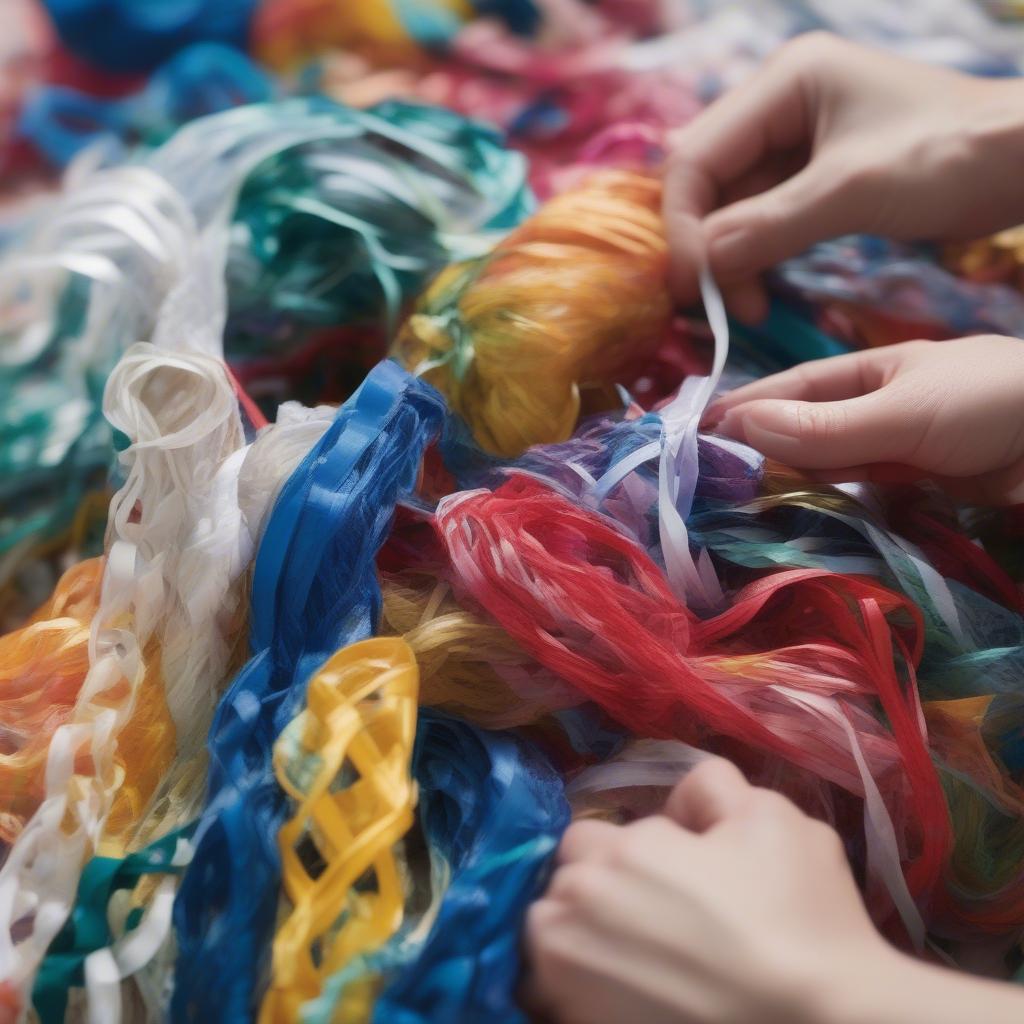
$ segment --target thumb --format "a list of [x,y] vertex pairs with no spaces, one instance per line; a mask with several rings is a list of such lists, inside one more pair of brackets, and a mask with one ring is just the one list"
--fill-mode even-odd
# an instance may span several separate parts
[[743,812],[750,799],[752,788],[739,770],[730,762],[718,757],[713,757],[699,763],[678,783],[669,796],[664,811],[665,815],[692,832],[703,833],[726,819]]
[[804,251],[816,242],[842,234],[852,229],[851,202],[838,189],[830,160],[813,160],[795,175],[773,188],[758,195],[738,201],[708,217],[704,228],[711,269],[718,279],[726,281],[745,279]]
[[810,402],[770,399],[749,402],[728,411],[719,425],[719,430],[750,445],[772,459],[801,469],[835,469],[878,462],[909,462],[921,432],[910,411],[887,387],[866,395],[835,402]]

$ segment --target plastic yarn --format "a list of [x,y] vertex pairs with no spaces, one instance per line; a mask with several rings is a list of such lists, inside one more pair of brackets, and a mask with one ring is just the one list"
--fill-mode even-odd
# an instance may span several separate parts
[[582,388],[609,388],[627,363],[641,359],[657,342],[669,323],[670,301],[663,283],[668,254],[659,219],[660,185],[656,180],[627,172],[601,172],[577,189],[552,199],[481,262],[451,266],[435,279],[400,332],[393,350],[400,362],[444,392],[452,409],[468,422],[478,442],[488,451],[507,456],[517,455],[533,444],[557,442],[569,438],[579,416]]
[[[272,978],[259,1014],[260,1022],[297,1021],[302,1004],[319,995],[324,981],[351,960],[372,952],[390,938],[401,923],[404,898],[402,878],[394,847],[413,823],[414,790],[410,770],[415,729],[418,673],[415,657],[406,643],[396,638],[375,638],[345,648],[327,660],[308,682],[306,708],[285,728],[274,747],[274,766],[278,782],[298,806],[278,834],[284,885],[293,908],[274,938]],[[345,1015],[365,1020],[370,1008],[346,1006]],[[355,882],[372,871],[373,885]],[[307,865],[312,856],[317,865],[314,874]]]
[[487,729],[503,729],[529,724],[562,708],[576,705],[581,698],[533,660],[505,631],[460,606],[451,595],[449,585],[429,572],[382,575],[383,606],[381,630],[401,636],[414,652],[420,672],[420,703],[460,717]]
[[39,539],[51,539],[69,526],[83,495],[104,485],[111,458],[111,432],[102,417],[100,403],[106,379],[123,350],[132,342],[149,335],[162,300],[184,273],[198,236],[194,221],[180,196],[152,171],[139,167],[125,167],[91,175],[80,181],[72,174],[68,187],[16,248],[8,249],[0,263],[0,304],[6,311],[0,349],[0,552],[15,560]]
[[[165,335],[173,348],[173,332],[191,331],[208,351],[222,352],[223,309],[212,321],[191,293],[222,289],[227,266],[229,352],[243,352],[269,337],[286,346],[304,325],[343,322],[356,315],[377,323],[396,319],[403,299],[446,261],[478,254],[523,216],[530,203],[521,156],[503,151],[493,131],[437,109],[390,104],[376,113],[356,112],[320,98],[254,106],[198,119],[137,166],[71,174],[60,200],[0,262],[0,303],[8,312],[0,339],[0,552],[11,571],[39,539],[58,535],[69,526],[82,495],[103,484],[111,461],[111,434],[100,413],[100,395],[114,363],[132,341],[151,338],[159,312],[172,327]],[[207,277],[175,288],[201,259],[207,264]]]
[[[865,825],[872,862],[916,942],[923,938],[919,917],[903,886],[899,863],[909,838],[917,850],[906,858],[907,885],[918,899],[936,887],[949,844],[948,812],[922,734],[912,669],[920,653],[917,613],[908,601],[865,581],[810,571],[779,573],[749,585],[721,615],[702,623],[678,603],[643,550],[606,522],[528,478],[514,476],[494,492],[466,492],[441,500],[436,527],[447,549],[458,588],[473,598],[534,657],[599,705],[636,735],[696,742],[709,731],[733,737],[751,747],[790,761],[865,798]],[[882,727],[875,713],[876,702],[885,710],[892,732]]]
[[[71,908],[80,871],[102,837],[118,852],[172,763],[175,751],[174,693],[188,694],[193,703],[200,702],[200,681],[214,691],[226,667],[231,629],[228,587],[212,572],[206,587],[196,585],[195,571],[189,572],[190,555],[208,563],[192,536],[211,532],[202,526],[221,466],[241,445],[241,428],[233,393],[219,361],[197,353],[166,354],[142,343],[126,353],[108,384],[106,413],[112,425],[133,441],[122,457],[127,478],[112,501],[101,601],[90,628],[89,670],[70,718],[56,730],[49,745],[45,799],[19,836],[0,872],[0,975],[22,993]],[[178,650],[163,641],[165,631],[182,630],[190,610],[202,612],[202,619],[192,621],[191,644]],[[13,922],[30,916],[32,925],[15,941],[10,930]],[[205,597],[222,613],[219,619],[202,606]]]
[[73,567],[62,576],[52,596],[23,627],[0,638],[0,727],[5,737],[5,751],[0,757],[0,807],[0,841],[12,843],[44,797],[44,772],[49,744],[55,732],[71,715],[89,667],[90,626],[99,606],[103,560],[97,557]]
[[469,724],[425,709],[420,716],[413,770],[419,790],[419,822],[429,847],[432,899],[379,954],[334,976],[320,1000],[307,1004],[300,1019],[306,1024],[326,1024],[350,987],[384,982],[372,1012],[374,1022],[401,1024],[439,1020],[520,1022],[525,1019],[514,1001],[519,968],[518,939],[527,905],[539,894],[558,841],[570,818],[560,777],[536,748],[512,734],[480,731]]
[[175,923],[178,947],[172,1015],[176,1020],[248,1020],[258,1001],[256,985],[273,923],[281,865],[272,841],[286,815],[285,801],[270,772],[271,744],[301,707],[309,677],[340,647],[371,635],[379,613],[380,597],[373,560],[389,529],[396,500],[413,487],[424,447],[437,430],[443,410],[438,395],[390,362],[374,369],[280,492],[256,556],[251,617],[251,659],[234,681],[217,709],[209,737],[211,762],[206,806],[196,834],[195,853],[176,900]]
[[283,110],[316,116],[338,139],[314,141],[264,164],[244,183],[236,213],[238,237],[228,265],[232,316],[227,344],[229,353],[294,344],[296,327],[339,325],[361,321],[384,326],[389,333],[396,327],[403,303],[447,262],[484,253],[505,230],[515,226],[532,207],[523,158],[504,149],[493,130],[437,107],[390,102],[366,111],[349,110],[323,99],[283,105]]
[[[61,1024],[65,1019],[69,990],[84,986],[89,975],[93,976],[93,992],[112,966],[115,977],[134,973],[151,958],[167,930],[173,896],[173,880],[188,861],[190,828],[173,831],[143,850],[123,858],[93,857],[82,872],[75,908],[51,946],[38,974],[32,1002],[42,1024]],[[115,895],[136,892],[154,875],[163,875],[145,908],[137,904],[122,912],[124,932],[116,938],[108,914]],[[119,994],[108,992],[107,999],[90,1004],[90,1019],[116,1021],[121,1010]],[[160,992],[148,991],[145,1007],[151,1019],[159,1013]]]

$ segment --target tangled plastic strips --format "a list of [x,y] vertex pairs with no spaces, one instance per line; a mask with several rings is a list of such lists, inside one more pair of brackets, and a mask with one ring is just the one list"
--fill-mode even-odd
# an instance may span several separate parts
[[162,300],[186,271],[199,237],[195,222],[183,198],[156,173],[143,167],[123,167],[93,174],[80,181],[72,174],[63,193],[17,247],[8,249],[0,265],[0,305],[6,312],[0,339],[0,461],[0,552],[7,575],[18,567],[17,554],[39,536],[50,537],[70,522],[84,492],[102,478],[110,459],[111,434],[101,415],[100,402],[107,375],[130,342],[148,337]]
[[305,1024],[329,1024],[352,997],[357,1008],[365,988],[381,988],[371,1014],[377,1024],[427,1024],[432,1021],[507,1021],[519,1024],[525,1019],[515,1000],[519,969],[519,937],[526,907],[539,894],[558,841],[570,817],[560,777],[537,747],[511,733],[484,731],[460,720],[424,708],[420,714],[413,769],[419,792],[419,826],[428,844],[431,861],[431,901],[417,916],[408,915],[402,930],[376,954],[350,962],[326,982],[323,996],[304,1005],[300,1018]]
[[437,393],[388,361],[375,368],[282,489],[263,535],[255,565],[251,614],[252,657],[233,682],[217,710],[208,738],[211,760],[206,806],[195,839],[196,851],[176,899],[175,926],[178,949],[172,1015],[177,1020],[248,1020],[256,1007],[259,969],[268,952],[281,867],[272,841],[286,815],[286,804],[271,772],[272,743],[301,707],[309,677],[339,648],[370,635],[379,616],[380,596],[373,561],[389,530],[396,501],[413,489],[424,447],[439,429],[443,406]]
[[[117,889],[133,887],[138,881],[134,866],[143,866],[146,872],[179,875],[191,856],[183,832],[201,807],[206,769],[201,748],[216,696],[193,685],[190,691],[169,685],[182,677],[167,673],[167,699],[177,730],[176,758],[133,830],[132,846],[150,845],[123,858],[94,857],[83,871],[74,913],[49,949],[36,980],[32,1001],[45,1022],[63,1020],[68,993],[72,987],[88,985],[89,1011],[99,1020],[112,1021],[118,1011],[121,990],[110,981],[131,974],[150,1018],[162,1016],[173,952],[166,941],[175,886],[172,877],[161,880],[145,902],[145,928],[139,923],[114,941],[107,922],[115,910],[107,904]],[[246,566],[277,488],[319,439],[335,414],[333,408],[307,409],[288,404],[279,410],[278,419],[247,448],[239,470],[236,457],[226,460],[212,495],[217,502],[204,520],[204,540],[210,540],[209,526],[217,524],[222,543],[238,527],[238,552],[202,548],[187,611],[195,617],[164,638],[167,661],[183,648],[193,660],[202,657],[203,645],[229,643],[242,627],[238,613],[226,619],[223,609],[207,609],[202,598],[222,584],[219,568],[226,553],[230,559],[223,572],[230,581],[238,578],[239,565]],[[96,877],[109,878],[114,888],[96,888]],[[208,628],[216,621],[225,632],[223,637]],[[238,601],[237,586],[224,596]],[[182,843],[167,845],[172,836],[180,836]],[[166,853],[172,847],[176,852],[170,862]]]
[[[165,679],[197,695],[200,680],[213,687],[226,668],[229,638],[196,636],[199,659],[185,655],[176,663],[163,644],[164,629],[184,629],[183,614],[196,585],[195,570],[187,572],[191,540],[209,512],[209,497],[222,467],[238,450],[243,440],[236,404],[221,361],[187,350],[171,356],[142,343],[127,352],[108,384],[106,410],[111,423],[135,442],[121,455],[127,478],[112,501],[101,602],[91,626],[90,665],[71,717],[52,734],[47,767],[45,798],[15,842],[0,873],[0,977],[25,995],[38,964],[73,904],[79,872],[100,841],[111,814],[118,829],[110,840],[119,846],[175,758],[175,728],[166,703]],[[225,606],[227,578],[207,596],[217,608]],[[196,627],[217,633],[219,620],[208,615]],[[11,928],[18,920],[30,923],[26,933],[15,942]]]
[[[0,263],[0,306],[8,311],[0,344],[0,584],[17,570],[38,537],[59,534],[71,522],[83,493],[102,480],[110,463],[111,433],[101,416],[99,399],[112,366],[132,341],[147,340],[174,352],[184,337],[195,349],[219,356],[228,308],[221,295],[229,283],[224,272],[250,262],[249,243],[265,254],[281,248],[280,233],[300,220],[309,231],[312,217],[334,228],[330,243],[311,248],[318,263],[297,277],[238,284],[240,305],[267,304],[319,290],[335,274],[343,251],[351,251],[351,271],[334,290],[333,314],[343,321],[352,307],[375,319],[395,318],[404,296],[449,259],[476,255],[521,217],[530,204],[521,156],[503,150],[495,133],[445,110],[392,103],[375,112],[353,111],[321,98],[252,106],[193,121],[139,165],[71,174],[58,203]],[[304,195],[287,190],[296,177],[304,183]],[[206,273],[190,273],[201,259],[207,263]],[[233,215],[241,228],[233,233],[226,228]],[[247,205],[247,184],[256,192]]]
[[[319,996],[324,980],[351,959],[374,952],[401,925],[404,891],[394,846],[412,824],[414,795],[410,769],[415,730],[418,672],[413,652],[398,638],[374,638],[344,648],[326,661],[308,683],[306,708],[285,728],[274,747],[274,770],[281,787],[298,805],[278,833],[284,888],[293,907],[274,937],[272,978],[258,1017],[263,1023],[297,1021],[302,1003]],[[318,874],[311,874],[300,852],[301,844],[313,844],[319,856]],[[371,870],[374,884],[355,883]]]
[[[645,552],[610,524],[528,477],[514,476],[494,492],[465,492],[442,500],[437,512],[437,530],[447,549],[456,583],[539,661],[595,701],[635,735],[692,740],[708,732],[727,735],[807,769],[863,797],[870,872],[885,887],[915,942],[922,943],[923,927],[914,899],[927,900],[937,885],[950,840],[947,809],[925,743],[916,691],[899,683],[892,645],[909,671],[920,654],[920,623],[912,604],[872,583],[817,571],[779,573],[750,585],[724,613],[702,623],[676,601]],[[745,632],[770,603],[790,609],[785,620],[777,612],[769,618],[776,631],[769,649],[750,648]],[[892,732],[882,727],[873,712],[876,701],[885,710]],[[886,782],[888,805],[880,793],[880,782],[898,769],[900,783]],[[906,860],[905,876],[900,864],[910,843],[918,850]]]
[[579,187],[547,202],[480,262],[453,266],[438,276],[420,300],[396,340],[393,351],[402,364],[440,389],[485,450],[504,456],[517,456],[531,445],[562,441],[570,436],[579,417],[581,388],[610,389],[626,365],[644,357],[667,331],[671,308],[664,281],[669,253],[660,222],[660,183],[651,177],[619,170],[595,173]]

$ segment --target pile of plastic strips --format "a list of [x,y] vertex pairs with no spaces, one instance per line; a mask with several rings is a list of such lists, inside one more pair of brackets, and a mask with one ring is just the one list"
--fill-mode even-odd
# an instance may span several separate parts
[[992,75],[1024,70],[1024,40],[1013,3],[654,0],[234,0],[228,3],[18,0],[0,58],[0,883],[0,1021],[525,1022],[517,1003],[521,923],[572,817],[627,821],[658,809],[667,789],[702,758],[719,753],[838,829],[873,919],[894,942],[919,955],[1010,977],[1024,971],[1024,516],[957,506],[932,487],[817,484],[699,426],[714,394],[780,367],[865,345],[993,331],[1024,336],[1022,230],[941,250],[853,236],[818,246],[770,275],[771,315],[757,328],[729,324],[713,281],[702,278],[703,309],[675,312],[665,284],[668,252],[659,217],[665,136],[794,33],[822,26],[899,52]]

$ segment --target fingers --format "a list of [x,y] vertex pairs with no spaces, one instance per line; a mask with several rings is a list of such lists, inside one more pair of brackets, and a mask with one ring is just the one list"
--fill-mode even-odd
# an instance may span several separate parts
[[889,379],[901,356],[899,347],[884,349],[873,349],[805,363],[738,388],[714,402],[705,415],[705,422],[718,422],[732,409],[753,401],[765,399],[785,399],[809,402],[822,401],[838,401],[867,394],[883,386]]
[[703,833],[728,818],[743,812],[749,804],[753,790],[740,771],[729,762],[721,758],[712,758],[694,767],[672,791],[665,805],[665,815],[692,832]]
[[776,150],[792,149],[808,136],[810,121],[797,77],[782,60],[771,62],[742,85],[723,96],[674,137],[665,179],[663,213],[673,258],[670,280],[676,300],[686,306],[697,298],[697,271],[704,257],[701,221],[721,200],[731,184],[743,178]]
[[750,402],[730,411],[718,426],[720,431],[755,448],[771,459],[802,469],[832,469],[874,462],[909,462],[925,427],[891,387],[867,395],[842,401],[817,403],[770,399]]
[[604,821],[587,819],[572,823],[565,833],[560,844],[557,855],[557,864],[564,864],[586,860],[605,860],[616,842],[621,830],[618,826]]
[[715,278],[723,283],[750,279],[762,271],[802,252],[818,241],[854,230],[860,219],[857,204],[853,202],[833,160],[818,156],[793,176],[769,190],[734,203],[710,215],[704,225],[709,264]]

